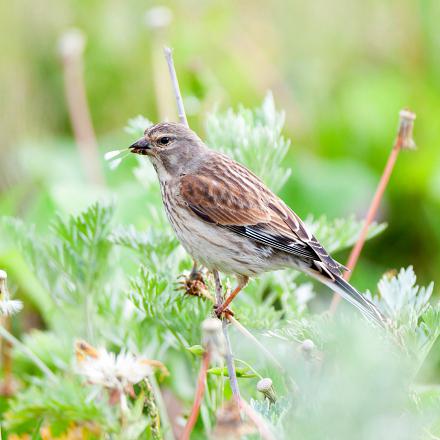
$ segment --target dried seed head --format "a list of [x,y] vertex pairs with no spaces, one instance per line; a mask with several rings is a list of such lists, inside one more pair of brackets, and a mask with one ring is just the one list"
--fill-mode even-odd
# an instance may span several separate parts
[[164,365],[158,361],[138,357],[128,352],[122,352],[118,354],[110,352],[103,348],[95,348],[86,342],[80,340],[75,343],[75,349],[77,361],[76,366],[77,372],[86,378],[89,383],[100,385],[110,390],[117,390],[116,396],[121,397],[121,393],[131,394],[133,390],[133,385],[138,383],[153,373],[155,368],[159,368],[163,375],[168,373]]
[[156,6],[146,11],[145,16],[145,22],[147,26],[153,29],[160,29],[166,27],[171,23],[172,19],[172,11],[168,7],[162,6]]
[[225,343],[224,336],[222,332],[222,325],[220,320],[215,318],[208,318],[203,321],[202,326],[202,344],[205,350],[210,351],[214,361],[222,359],[225,353]]
[[87,357],[90,357],[96,359],[98,356],[98,352],[96,348],[95,348],[85,341],[81,340],[79,340],[75,342],[75,354],[78,362],[84,361]]
[[305,353],[310,354],[315,349],[315,345],[313,341],[309,339],[307,339],[303,341],[301,345],[301,350]]
[[398,141],[402,149],[415,149],[416,145],[413,139],[413,134],[414,120],[416,119],[416,115],[408,109],[402,109],[399,114],[400,119],[398,133]]
[[86,38],[83,32],[76,28],[72,28],[64,33],[59,40],[58,49],[60,54],[63,59],[68,59],[76,57],[82,54],[85,47],[86,42]]
[[262,378],[257,384],[257,391],[261,392],[271,403],[275,403],[276,401],[276,396],[275,392],[273,388],[273,383],[271,379],[269,378]]
[[23,307],[23,303],[18,300],[12,300],[10,297],[9,291],[7,287],[7,274],[5,270],[0,270],[0,316],[9,316],[19,312]]

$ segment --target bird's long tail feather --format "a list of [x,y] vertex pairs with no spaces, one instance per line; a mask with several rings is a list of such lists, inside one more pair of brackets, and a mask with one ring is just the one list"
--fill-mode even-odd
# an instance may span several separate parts
[[386,318],[373,303],[366,298],[360,293],[343,278],[336,275],[331,279],[314,271],[310,271],[309,274],[329,287],[330,289],[339,294],[358,309],[365,317],[379,326],[384,327],[386,322]]

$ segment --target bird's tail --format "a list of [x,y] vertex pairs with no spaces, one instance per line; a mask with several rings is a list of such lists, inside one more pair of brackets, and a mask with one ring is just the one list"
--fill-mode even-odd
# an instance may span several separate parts
[[314,271],[310,271],[309,274],[329,287],[330,289],[339,294],[358,309],[364,316],[378,325],[384,327],[387,320],[385,317],[374,304],[357,291],[353,286],[340,276],[334,275],[332,279],[325,276]]

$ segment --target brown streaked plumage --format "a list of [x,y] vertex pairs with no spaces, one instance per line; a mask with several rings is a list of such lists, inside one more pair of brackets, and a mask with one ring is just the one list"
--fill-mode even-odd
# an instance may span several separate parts
[[322,282],[340,294],[376,323],[383,324],[384,319],[376,307],[359,293],[340,276],[345,268],[330,256],[297,215],[254,174],[246,168],[225,155],[209,149],[193,131],[181,124],[168,122],[157,124],[146,130],[144,136],[131,146],[132,152],[149,156],[158,175],[163,200],[168,219],[182,244],[195,260],[200,262],[210,270],[237,275],[238,286],[217,312],[223,312],[237,293],[246,285],[249,277],[268,271],[290,268],[299,269]]

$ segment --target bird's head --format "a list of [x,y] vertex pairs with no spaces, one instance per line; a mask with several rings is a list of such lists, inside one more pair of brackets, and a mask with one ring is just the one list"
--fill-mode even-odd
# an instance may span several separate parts
[[169,176],[175,176],[189,171],[201,161],[202,157],[208,150],[196,133],[181,123],[169,122],[163,122],[152,126],[144,131],[144,136],[130,146],[130,151],[136,154],[145,155],[149,157],[160,177]]

